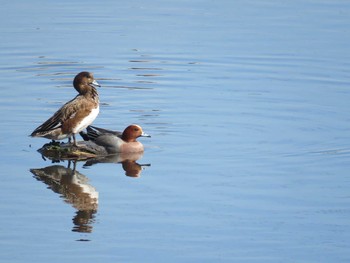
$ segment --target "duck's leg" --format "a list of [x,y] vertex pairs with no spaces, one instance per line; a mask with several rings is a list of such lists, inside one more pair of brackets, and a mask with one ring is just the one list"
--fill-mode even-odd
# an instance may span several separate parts
[[78,146],[76,140],[75,134],[72,135],[73,139],[73,146],[77,147]]
[[77,161],[75,160],[73,160],[73,176],[75,174],[76,170],[76,165]]

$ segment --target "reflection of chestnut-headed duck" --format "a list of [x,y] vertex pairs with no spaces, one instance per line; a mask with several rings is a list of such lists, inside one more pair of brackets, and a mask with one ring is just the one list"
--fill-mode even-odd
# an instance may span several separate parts
[[80,133],[84,140],[92,142],[91,147],[98,148],[106,154],[127,153],[143,152],[144,148],[142,144],[135,139],[142,137],[150,137],[150,135],[145,134],[140,126],[134,124],[129,126],[122,132],[113,131],[100,128],[92,126],[87,126],[87,133],[81,132]]
[[76,146],[76,140],[75,135],[91,124],[97,116],[99,112],[99,99],[96,87],[99,85],[94,78],[93,74],[88,72],[80,72],[74,79],[73,84],[74,88],[80,93],[76,97],[65,104],[50,118],[32,132],[31,137],[43,137],[48,139],[57,140],[73,137],[73,142]]
[[94,165],[100,163],[120,163],[127,176],[132,177],[140,177],[143,169],[146,167],[151,166],[151,164],[141,164],[137,163],[137,160],[141,159],[143,156],[143,152],[135,152],[133,153],[121,153],[113,154],[91,158],[87,160],[83,167],[86,167]]

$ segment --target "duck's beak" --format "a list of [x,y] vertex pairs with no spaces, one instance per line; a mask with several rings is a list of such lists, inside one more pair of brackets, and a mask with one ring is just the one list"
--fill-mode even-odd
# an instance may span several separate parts
[[101,87],[99,83],[95,80],[92,80],[94,81],[90,84],[97,87]]
[[141,137],[150,137],[152,136],[147,134],[143,132],[142,133],[140,136]]

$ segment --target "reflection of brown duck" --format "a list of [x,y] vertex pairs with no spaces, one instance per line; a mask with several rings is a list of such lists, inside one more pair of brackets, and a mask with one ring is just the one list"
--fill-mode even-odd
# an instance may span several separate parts
[[91,232],[92,228],[91,224],[93,221],[94,215],[97,211],[98,205],[98,193],[94,187],[88,184],[88,178],[74,169],[66,168],[60,165],[55,165],[39,169],[31,169],[30,171],[34,174],[34,178],[47,184],[55,193],[59,193],[63,197],[65,202],[71,204],[77,211],[76,215],[73,219],[75,226],[72,231],[83,232]]
[[140,164],[135,161],[139,160],[143,155],[142,151],[137,153],[122,153],[89,159],[84,165],[85,167],[87,166],[91,166],[98,163],[121,163],[126,175],[132,177],[140,177],[142,170],[144,166],[150,166],[150,164]]

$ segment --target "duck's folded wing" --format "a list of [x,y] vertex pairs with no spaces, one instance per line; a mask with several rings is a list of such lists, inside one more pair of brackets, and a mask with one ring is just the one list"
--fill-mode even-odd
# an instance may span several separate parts
[[92,135],[99,135],[106,134],[110,134],[120,137],[122,134],[122,132],[118,131],[114,131],[106,129],[105,129],[90,125],[87,129],[89,135],[89,131],[90,131]]
[[34,130],[30,136],[34,136],[38,134],[47,132],[61,127],[63,122],[69,119],[74,117],[78,109],[77,104],[72,102],[78,98],[76,98],[72,100],[63,105],[59,110],[55,112],[53,116],[51,117],[41,125]]

